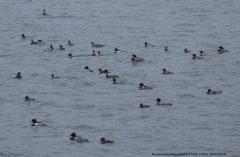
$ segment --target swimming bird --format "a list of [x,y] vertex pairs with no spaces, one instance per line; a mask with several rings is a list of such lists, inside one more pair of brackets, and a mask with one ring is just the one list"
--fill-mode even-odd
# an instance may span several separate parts
[[146,41],[145,43],[145,46],[143,47],[152,47],[150,46],[154,47],[154,45],[150,44],[149,45]]
[[99,72],[99,74],[103,74],[104,72],[104,74],[108,73],[112,73],[107,71],[109,70],[104,69],[106,70],[102,70],[100,67]]
[[70,42],[70,39],[68,42],[69,45],[73,46],[74,44]]
[[152,87],[144,86],[144,84],[142,83],[139,84],[139,89],[142,89],[140,90],[145,89],[154,89]]
[[218,51],[221,52],[229,52],[229,51],[225,49],[221,46],[219,46]]
[[113,78],[113,84],[125,84],[127,83],[120,82],[116,82],[116,80],[117,79]]
[[202,54],[205,52],[201,51],[200,52],[200,56],[206,56],[206,54]]
[[35,45],[40,43],[38,42],[34,42],[32,39],[30,45]]
[[119,78],[119,76],[117,75],[108,75],[108,73],[106,73],[106,78]]
[[118,50],[116,47],[114,53],[118,53],[123,52],[125,51]]
[[45,12],[45,8],[43,11],[43,15],[47,15]]
[[200,58],[200,56],[196,56],[196,54],[193,54],[192,60],[193,59],[203,59],[202,55]]
[[25,101],[35,101],[35,99],[30,99],[29,96],[25,96],[24,100],[25,98]]
[[168,106],[172,106],[172,104],[170,103],[161,102],[161,100],[162,99],[158,98],[156,99],[157,103],[156,105]]
[[211,89],[208,89],[207,94],[222,94],[222,91],[211,91]]
[[144,61],[144,59],[136,56],[135,54],[131,55],[133,56],[131,59],[131,61],[139,62],[140,61]]
[[70,134],[72,135],[68,135],[71,136],[70,139],[71,140],[79,142],[89,142],[89,140],[82,137],[77,136],[75,133]]
[[52,45],[51,43],[50,47],[45,49],[44,51],[54,50]]
[[85,66],[85,68],[83,68],[90,72],[93,72],[93,70],[90,70],[88,66]]
[[170,52],[168,50],[168,46],[167,48],[166,46],[164,52]]
[[46,44],[40,40],[38,40],[38,43],[41,44]]
[[163,73],[161,74],[175,74],[169,71],[166,71],[165,67],[163,70]]
[[33,37],[26,36],[23,34],[22,33],[22,38],[25,39],[27,37],[31,38]]
[[95,50],[93,50],[93,52],[91,56],[96,56]]
[[105,139],[103,136],[100,140],[101,144],[110,143],[114,143],[114,141],[106,140]]
[[32,125],[30,126],[46,126],[48,125],[41,123],[43,122],[37,122],[37,120],[35,119],[31,119],[33,120],[29,122],[32,122]]
[[54,77],[54,74],[50,75],[53,77],[51,78],[60,78],[58,77]]
[[189,53],[192,52],[186,49],[184,49],[184,53]]
[[139,108],[147,108],[151,106],[148,105],[144,105],[141,103]]
[[100,55],[104,55],[100,53],[101,52],[99,51],[96,52]]
[[103,47],[105,45],[99,44],[94,44],[94,42],[91,42],[92,46],[93,47],[100,48],[98,47]]
[[58,46],[60,47],[59,50],[64,50],[66,49],[61,46],[63,45]]
[[18,72],[18,74],[13,75],[12,78],[22,78],[22,76],[20,72]]

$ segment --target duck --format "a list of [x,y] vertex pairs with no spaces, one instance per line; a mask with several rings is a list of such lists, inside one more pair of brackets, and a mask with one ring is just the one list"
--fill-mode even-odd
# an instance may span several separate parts
[[46,44],[40,40],[38,40],[38,43],[41,44]]
[[163,70],[163,73],[161,74],[175,74],[169,71],[166,71],[165,67]]
[[108,73],[112,73],[107,71],[109,70],[104,69],[106,70],[102,70],[100,67],[99,72],[99,74],[103,74],[103,73],[107,74]]
[[61,46],[63,45],[58,46],[60,47],[60,50],[64,50],[66,49]]
[[69,39],[68,44],[71,46],[75,45],[74,44],[70,42],[70,41]]
[[147,105],[144,105],[141,103],[139,108],[149,108],[151,106]]
[[131,55],[133,56],[131,59],[131,61],[139,62],[140,61],[144,61],[144,59],[136,56],[135,54]]
[[206,54],[202,54],[205,52],[201,51],[200,52],[200,56],[206,56]]
[[85,69],[90,72],[93,72],[93,70],[87,69],[90,67],[86,66],[85,66],[84,70]]
[[30,45],[34,45],[39,44],[38,42],[34,42],[32,39]]
[[95,50],[93,50],[93,52],[91,56],[96,56]]
[[22,78],[22,76],[20,72],[18,72],[18,74],[13,75],[12,78]]
[[105,139],[103,136],[100,140],[101,144],[110,143],[114,143],[114,141],[106,140]]
[[119,78],[119,76],[117,75],[108,75],[108,73],[106,73],[106,78]]
[[114,53],[118,53],[123,52],[125,51],[118,50],[116,47]]
[[118,82],[117,83],[115,78],[113,78],[113,84],[125,84],[127,83]]
[[168,50],[168,46],[167,48],[166,46],[164,52],[170,52]]
[[52,45],[51,43],[50,48],[46,48],[44,51],[54,50]]
[[154,89],[152,87],[144,86],[144,84],[142,83],[139,84],[139,89],[142,89],[140,90],[145,89]]
[[145,46],[143,47],[152,47],[150,46],[154,47],[154,45],[150,44],[149,45],[146,41],[145,43]]
[[27,37],[31,38],[33,37],[27,36],[26,37],[23,33],[21,37],[24,39]]
[[43,11],[43,15],[47,15],[45,12],[45,8]]
[[222,94],[222,91],[211,91],[211,89],[208,89],[207,94]]
[[101,52],[99,51],[96,52],[101,56],[104,54],[99,53]]
[[30,99],[29,96],[25,96],[24,100],[25,98],[25,101],[35,101],[35,99]]
[[156,105],[168,106],[172,106],[172,104],[170,103],[161,102],[161,100],[162,99],[158,98],[156,99],[157,103]]
[[99,44],[94,44],[94,42],[91,42],[92,46],[93,47],[100,48],[98,47],[103,47],[105,45]]
[[59,77],[54,77],[54,74],[52,74],[51,77],[54,78],[61,78]]
[[37,122],[37,120],[35,119],[31,119],[33,120],[29,122],[32,122],[31,126],[46,126],[48,125],[41,123],[43,122]]
[[192,60],[193,59],[203,59],[202,55],[200,58],[200,56],[196,56],[196,54],[193,54]]
[[219,52],[229,52],[229,51],[225,49],[221,46],[219,46],[218,51]]
[[77,136],[75,132],[70,135],[68,136],[71,136],[70,139],[71,140],[79,142],[89,142],[89,140],[82,137]]
[[185,48],[184,51],[184,53],[190,53],[192,51],[190,51]]

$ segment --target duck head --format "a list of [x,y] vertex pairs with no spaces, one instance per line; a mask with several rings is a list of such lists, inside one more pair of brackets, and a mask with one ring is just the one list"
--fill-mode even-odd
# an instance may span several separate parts
[[25,96],[25,100],[29,100],[29,96]]
[[157,98],[156,101],[159,102],[162,100],[159,98]]
[[37,120],[36,119],[31,119],[33,120],[29,122],[37,123]]
[[105,140],[105,138],[103,137],[99,140],[102,142],[106,141]]
[[75,132],[70,135],[72,137],[76,137],[76,136]]

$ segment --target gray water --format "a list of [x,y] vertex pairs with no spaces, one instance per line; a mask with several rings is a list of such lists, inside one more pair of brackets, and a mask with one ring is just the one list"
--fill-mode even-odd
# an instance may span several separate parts
[[[1,121],[0,134],[0,157],[42,157],[111,156],[152,156],[152,153],[225,153],[229,157],[239,157],[240,131],[239,123],[240,121],[239,108],[240,47],[239,40],[240,33],[239,16],[240,0],[203,0],[199,1],[185,0],[166,1],[162,0],[120,0],[90,0],[46,1],[24,0],[20,1],[4,0],[0,2],[0,74],[1,78],[0,87],[0,117]],[[112,85],[112,79],[106,79],[105,75],[97,73],[98,68],[107,69],[113,74],[121,77],[116,81],[128,83],[125,85]],[[91,141],[87,143],[78,143],[74,141],[70,141],[68,136],[73,132]],[[34,41],[42,40],[47,44],[41,45],[30,45],[31,38],[21,39],[21,34],[32,36]],[[192,60],[190,55],[194,53],[199,54],[200,49],[208,55],[201,60]],[[35,118],[49,126],[43,127],[32,127],[30,121]],[[155,101],[159,96],[163,101],[173,103],[173,106],[157,106]],[[145,59],[145,62],[133,63],[130,60],[133,53]],[[206,95],[208,88],[215,90],[221,90],[223,94],[215,95]],[[154,88],[151,90],[139,90],[138,86],[141,82]],[[115,141],[114,144],[99,144],[100,137]],[[231,52],[219,54],[216,49],[222,45]],[[90,44],[92,41],[98,44],[104,44],[104,48],[92,48]],[[161,75],[163,67],[175,74],[173,75]],[[93,50],[102,52],[103,56],[90,56]],[[23,99],[26,95],[37,100],[34,102],[27,102]],[[18,72],[22,73],[23,79],[10,78]],[[144,109],[138,108],[141,102],[152,107]],[[144,48],[144,42],[153,43],[155,47]],[[53,43],[54,51],[42,51]],[[113,54],[115,47],[126,52]],[[57,50],[60,43],[65,47],[65,51]],[[69,59],[68,53],[81,56]],[[164,47],[168,46],[170,53],[163,53]],[[191,50],[190,54],[182,53],[185,48]],[[84,69],[87,66],[95,71],[91,73]],[[51,74],[55,74],[60,79],[51,79]],[[42,10],[46,9],[47,16],[42,15]],[[68,40],[76,45],[68,46]]]

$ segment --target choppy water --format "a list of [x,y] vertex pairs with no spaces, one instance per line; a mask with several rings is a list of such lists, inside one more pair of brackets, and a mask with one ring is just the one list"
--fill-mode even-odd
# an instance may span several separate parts
[[[0,157],[40,157],[113,156],[150,156],[154,153],[225,153],[230,157],[239,157],[240,129],[239,100],[240,54],[239,35],[240,37],[239,13],[240,1],[234,0],[204,0],[198,1],[186,0],[182,1],[146,0],[121,1],[113,0],[99,0],[37,1],[33,0],[11,1],[2,0],[0,4],[0,74],[1,78],[0,87],[0,117],[1,121],[0,134]],[[106,69],[121,77],[116,81],[123,81],[128,85],[112,85],[112,79],[106,79],[105,75],[97,73],[98,68]],[[89,139],[90,143],[79,143],[70,141],[68,137],[72,132]],[[30,39],[21,40],[21,34],[32,36],[34,41],[43,40],[46,45],[30,45]],[[208,55],[202,60],[191,60],[192,53],[198,54],[201,49]],[[29,121],[34,118],[45,123],[48,127],[31,127]],[[140,63],[131,63],[130,58],[133,53],[146,60]],[[163,101],[173,103],[173,106],[156,106],[156,100],[159,96]],[[222,95],[206,95],[208,88],[224,91]],[[98,142],[102,136],[116,143],[103,145]],[[154,88],[153,90],[139,90],[138,86],[141,82]],[[221,45],[228,49],[229,53],[219,54],[216,50]],[[106,44],[103,48],[92,48],[89,42],[93,41],[99,44]],[[23,79],[14,79],[10,77],[20,71],[23,75]],[[93,50],[100,50],[103,56],[89,56]],[[161,74],[163,67],[175,74],[165,76]],[[27,95],[37,100],[34,102],[26,102],[22,99]],[[138,109],[141,102],[152,107],[145,109]],[[71,59],[67,57],[68,53],[84,56]],[[115,47],[128,52],[113,54]],[[54,51],[42,51],[53,43]],[[144,48],[144,41],[157,46]],[[84,66],[88,66],[95,71],[91,73],[84,70]],[[182,53],[185,48],[192,50],[191,55]],[[65,51],[56,50],[61,43],[65,47]],[[49,78],[52,73],[62,78],[56,79]],[[170,53],[163,53],[164,46],[168,46]],[[76,45],[67,46],[68,39]],[[42,9],[46,9],[47,16],[42,15]]]

